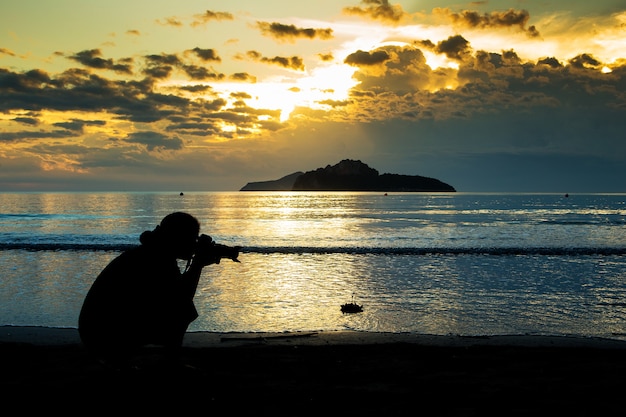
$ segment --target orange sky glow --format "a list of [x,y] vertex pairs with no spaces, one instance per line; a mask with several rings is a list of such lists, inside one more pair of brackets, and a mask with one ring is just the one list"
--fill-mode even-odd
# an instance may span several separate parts
[[237,190],[250,181],[275,179],[299,170],[310,170],[347,159],[359,159],[380,171],[436,177],[463,191],[551,191],[626,192],[626,7],[618,1],[607,0],[590,3],[509,1],[450,3],[427,1],[350,0],[309,2],[251,1],[121,2],[7,0],[0,9],[0,191],[65,190]]

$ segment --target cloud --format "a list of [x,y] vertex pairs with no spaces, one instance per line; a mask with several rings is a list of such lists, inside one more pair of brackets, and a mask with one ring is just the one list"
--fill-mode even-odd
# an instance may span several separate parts
[[44,71],[37,69],[27,71],[23,73],[16,73],[9,70],[0,68],[0,89],[10,92],[20,92],[38,88],[43,85],[48,84],[51,80],[48,74]]
[[[221,80],[225,78],[225,75],[217,72],[210,68],[193,64],[186,64],[177,54],[152,54],[144,57],[146,61],[146,66],[143,71],[144,74],[155,79],[165,79],[170,77],[175,70],[179,70],[186,74],[191,80]],[[191,51],[196,55],[200,57],[204,60],[209,59],[216,61],[220,60],[213,50],[196,48]]]
[[182,27],[183,25],[182,21],[181,21],[176,17],[167,17],[163,22],[159,19],[155,20],[159,25],[177,27]]
[[[180,188],[180,178],[198,189],[235,189],[256,178],[283,175],[292,169],[313,168],[341,157],[362,159],[379,169],[418,173],[441,178],[463,190],[486,189],[524,187],[517,178],[533,173],[532,161],[541,161],[540,171],[555,187],[571,173],[584,180],[583,166],[551,171],[550,162],[580,164],[588,157],[595,158],[591,168],[612,167],[601,172],[622,174],[626,143],[622,140],[626,108],[626,59],[577,43],[567,50],[550,46],[562,41],[549,33],[547,24],[538,25],[547,41],[528,37],[530,17],[522,11],[471,14],[467,12],[441,14],[447,21],[434,30],[426,24],[392,28],[375,25],[376,29],[390,34],[379,38],[384,46],[368,48],[380,34],[367,33],[368,39],[347,38],[347,32],[364,23],[349,27],[333,26],[335,39],[317,50],[314,42],[300,47],[295,57],[284,44],[271,53],[252,50],[235,56],[232,47],[246,52],[247,34],[242,32],[239,48],[219,40],[224,56],[207,44],[180,44],[180,49],[156,50],[134,54],[132,59],[109,59],[97,48],[58,55],[66,58],[41,69],[17,70],[13,67],[0,68],[0,136],[3,167],[29,166],[29,171],[45,171],[43,182],[57,178],[79,182],[93,190],[103,178],[116,180],[119,188],[134,180],[135,188]],[[268,35],[277,40],[322,39],[318,32],[308,32],[299,25],[267,25]],[[359,6],[361,15],[376,19],[375,9],[394,9],[388,2],[368,1]],[[281,119],[280,100],[295,100],[290,119]],[[281,84],[272,84],[269,100],[264,101],[270,70]],[[528,45],[546,50],[529,60]],[[2,185],[16,182],[5,173],[0,173]],[[52,71],[60,61],[75,68]],[[300,72],[258,67],[257,62]],[[127,72],[113,73],[115,65],[126,65]],[[280,168],[267,176],[267,164]],[[259,40],[258,25],[249,31]],[[503,167],[503,179],[493,174]],[[7,62],[12,55],[0,49]],[[252,74],[256,66],[259,78]]]
[[581,54],[569,60],[569,64],[578,69],[601,69],[604,65],[599,61],[589,54]]
[[124,119],[148,122],[160,120],[181,108],[187,107],[188,101],[181,97],[155,93],[151,80],[135,81],[109,80],[80,69],[70,69],[53,77],[40,70],[32,70],[22,74],[0,69],[0,95],[4,98],[0,103],[0,111],[25,110],[38,111],[42,110],[95,112],[104,111]]
[[470,48],[469,43],[463,36],[459,35],[454,35],[445,40],[440,41],[437,45],[435,49],[437,52],[445,54],[449,58],[457,60],[461,60],[471,52]]
[[345,58],[344,62],[347,64],[357,66],[369,66],[381,64],[390,59],[389,55],[386,51],[382,50],[372,52],[359,50],[355,52],[350,54]]
[[221,62],[221,58],[218,56],[217,52],[213,49],[204,49],[197,47],[191,50],[191,52],[192,52],[197,56],[204,61],[212,61]]
[[[287,57],[276,56],[274,57],[266,57],[257,51],[251,50],[246,53],[246,55],[248,58],[254,61],[280,66],[284,68],[291,69],[299,71],[304,71],[305,68],[304,63],[302,58],[297,56]],[[236,59],[243,59],[241,56],[237,56]]]
[[320,58],[321,61],[326,62],[332,61],[334,60],[334,56],[333,53],[320,53],[316,55]]
[[27,117],[17,117],[12,119],[15,121],[23,124],[35,126],[38,124],[39,124],[39,120],[37,118]]
[[0,132],[0,142],[10,142],[27,140],[46,139],[57,139],[73,137],[75,136],[75,134],[64,130],[44,131],[41,130],[37,131],[31,131],[9,132]]
[[102,126],[106,125],[106,122],[102,120],[84,120],[75,119],[64,122],[57,122],[52,125],[71,131],[79,132],[83,132],[85,126]]
[[221,80],[225,78],[225,75],[222,73],[218,73],[212,70],[202,66],[192,65],[182,65],[181,68],[184,72],[184,73],[188,75],[190,79],[195,80]]
[[169,137],[160,133],[152,131],[141,131],[129,134],[125,140],[127,143],[135,143],[143,145],[147,148],[148,151],[161,150],[177,150],[183,148],[183,141],[177,137]]
[[6,48],[0,48],[0,55],[4,55],[15,56],[17,55],[12,51]]
[[393,5],[389,4],[388,0],[363,0],[361,3],[369,6],[363,7],[347,7],[343,9],[344,14],[361,16],[375,20],[379,20],[390,23],[398,23],[409,15],[404,11],[400,5]]
[[82,51],[68,57],[70,59],[80,63],[85,66],[91,68],[98,69],[111,70],[118,73],[127,74],[132,74],[132,58],[124,59],[116,63],[111,59],[107,59],[101,58],[102,54],[99,49],[91,49]]
[[181,67],[183,64],[179,57],[174,54],[162,54],[160,55],[154,54],[144,56],[146,63],[146,67],[143,71],[143,73],[153,78],[159,79],[168,78],[171,74],[175,67]]
[[[337,109],[335,120],[346,120],[350,117],[361,121],[410,119],[415,121],[434,120],[454,120],[454,124],[464,119],[475,118],[479,115],[515,113],[531,114],[536,111],[542,114],[554,114],[561,109],[581,109],[580,117],[600,118],[603,111],[612,113],[626,108],[626,95],[620,92],[626,80],[626,66],[609,74],[602,73],[604,63],[589,54],[581,54],[569,60],[566,66],[554,58],[545,58],[532,62],[522,60],[514,50],[497,52],[473,51],[464,36],[456,35],[435,44],[431,42],[421,42],[411,46],[387,46],[368,51],[359,50],[347,56],[346,62],[358,68],[353,77],[360,83],[351,90],[351,102],[346,104],[345,112]],[[422,50],[443,54],[457,61],[459,67],[442,67],[433,69],[428,63]]]
[[230,13],[226,12],[216,12],[207,10],[202,14],[198,14],[194,15],[194,20],[191,24],[192,27],[200,26],[206,24],[210,21],[217,21],[234,20],[234,16]]
[[480,14],[480,12],[468,10],[456,13],[448,8],[435,8],[432,12],[436,15],[442,16],[448,19],[454,24],[462,27],[483,29],[494,28],[500,28],[519,27],[520,30],[526,32],[529,37],[539,37],[540,35],[535,26],[526,27],[530,17],[529,11],[510,9],[506,11],[495,11],[488,13]]
[[234,81],[239,81],[243,82],[256,83],[258,79],[254,76],[245,72],[241,72],[239,73],[233,73],[229,78]]
[[294,25],[287,25],[274,22],[275,23],[262,22],[258,21],[257,26],[263,35],[271,37],[278,40],[292,42],[298,39],[318,39],[327,40],[333,38],[333,30],[329,28],[322,29],[308,28],[299,28]]

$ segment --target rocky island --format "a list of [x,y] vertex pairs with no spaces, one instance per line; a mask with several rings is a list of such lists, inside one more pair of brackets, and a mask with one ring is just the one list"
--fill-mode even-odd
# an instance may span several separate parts
[[327,166],[313,171],[303,172],[295,172],[276,180],[257,182],[251,182],[245,185],[240,191],[365,191],[388,192],[455,192],[454,187],[439,180],[418,175],[380,174],[377,170],[358,160],[344,160],[333,166]]

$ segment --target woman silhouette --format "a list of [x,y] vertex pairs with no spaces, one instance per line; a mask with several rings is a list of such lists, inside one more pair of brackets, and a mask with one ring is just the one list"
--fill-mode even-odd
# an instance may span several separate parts
[[[116,258],[100,273],[87,294],[80,313],[78,326],[82,343],[105,363],[115,367],[125,366],[139,347],[150,344],[164,346],[174,357],[181,347],[183,338],[189,324],[198,317],[193,300],[203,267],[221,260],[209,251],[196,251],[200,228],[198,220],[187,213],[177,212],[166,216],[154,230],[143,232],[140,237],[141,245],[125,252]],[[176,259],[188,260],[187,269],[181,273]]]

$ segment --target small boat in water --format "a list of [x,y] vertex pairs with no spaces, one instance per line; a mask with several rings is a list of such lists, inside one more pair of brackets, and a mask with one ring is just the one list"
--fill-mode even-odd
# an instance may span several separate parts
[[358,313],[363,311],[363,305],[360,305],[354,302],[354,294],[352,297],[352,302],[341,305],[341,312],[344,313]]

